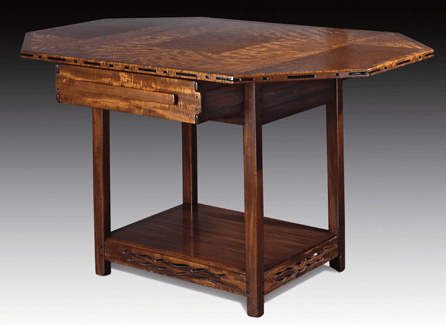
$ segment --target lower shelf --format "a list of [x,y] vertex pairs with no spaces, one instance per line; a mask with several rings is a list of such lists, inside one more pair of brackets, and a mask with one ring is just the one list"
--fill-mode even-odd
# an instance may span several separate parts
[[[106,241],[106,259],[110,261],[235,293],[246,295],[244,220],[244,213],[200,204],[183,204],[114,231]],[[337,249],[338,241],[335,235],[325,230],[264,217],[264,246],[265,294],[325,263],[338,256]]]

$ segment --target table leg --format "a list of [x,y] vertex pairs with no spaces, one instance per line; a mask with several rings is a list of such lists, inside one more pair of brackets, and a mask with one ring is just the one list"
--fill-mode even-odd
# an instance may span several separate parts
[[245,214],[245,237],[246,253],[247,309],[248,315],[258,317],[262,316],[264,311],[264,263],[263,258],[264,250],[263,237],[264,239],[263,220],[263,178],[262,155],[262,135],[261,112],[258,93],[260,90],[259,85],[253,83],[244,85],[244,121],[243,130],[244,172]]
[[111,263],[105,260],[105,240],[110,234],[110,163],[109,140],[109,111],[96,108],[93,108],[93,178],[94,200],[94,223],[95,245],[95,254],[96,274],[101,275],[107,275],[111,273]]
[[345,223],[344,186],[344,161],[343,138],[343,111],[342,88],[342,80],[336,79],[336,99],[326,105],[327,128],[327,154],[328,176],[328,201],[329,223],[329,231],[337,235],[338,239],[338,257],[330,261],[330,266],[340,272],[345,269]]
[[195,206],[198,202],[197,177],[197,128],[195,124],[186,123],[182,122],[182,166],[183,188],[183,238],[183,242],[188,244],[183,244],[183,251],[191,256],[195,256],[195,246],[192,244],[196,235],[194,229],[198,229],[198,217],[194,210]]
[[197,186],[197,140],[196,125],[182,122],[182,150],[183,172],[183,203],[196,204],[198,195]]

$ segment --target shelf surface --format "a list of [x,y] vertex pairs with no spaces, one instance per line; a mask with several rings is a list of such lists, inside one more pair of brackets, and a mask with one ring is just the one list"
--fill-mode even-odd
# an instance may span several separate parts
[[[245,268],[244,213],[200,204],[195,205],[183,204],[113,231],[107,241],[142,248],[153,252],[194,262],[201,263],[244,274]],[[265,272],[270,270],[284,263],[310,249],[335,237],[335,235],[326,230],[264,217],[264,241],[265,249],[264,256]]]

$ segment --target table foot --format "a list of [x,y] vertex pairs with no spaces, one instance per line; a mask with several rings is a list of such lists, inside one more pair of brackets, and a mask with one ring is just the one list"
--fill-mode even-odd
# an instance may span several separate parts
[[248,316],[255,317],[261,317],[264,313],[264,295],[262,294],[256,297],[249,297],[248,295],[247,304],[247,312]]
[[330,261],[330,267],[331,267],[336,270],[336,271],[341,272],[345,270],[345,260],[342,255],[341,257],[336,258]]

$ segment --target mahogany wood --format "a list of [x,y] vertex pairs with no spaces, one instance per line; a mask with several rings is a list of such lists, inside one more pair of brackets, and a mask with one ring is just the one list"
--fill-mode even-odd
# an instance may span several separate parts
[[96,274],[101,275],[108,275],[111,271],[111,263],[105,260],[105,240],[110,234],[110,173],[109,128],[109,112],[98,108],[92,108],[93,134],[93,179],[94,201],[94,225]]
[[183,203],[187,203],[192,204],[198,203],[197,172],[197,134],[196,125],[186,123],[182,123],[182,159],[183,173],[182,171],[183,179]]
[[[336,90],[334,80],[313,80],[303,81],[299,80],[294,82],[283,82],[267,84],[262,84],[262,90],[259,94],[259,101],[261,104],[261,118],[262,124],[264,124],[299,113],[318,106],[324,105],[334,99]],[[243,125],[244,121],[243,115],[243,111],[239,108],[238,112],[221,117],[212,119],[215,121]]]
[[315,80],[299,81],[292,82],[285,82],[262,84],[261,100],[262,106],[262,115],[266,111],[280,105],[290,102],[292,102],[300,98],[314,96],[321,92],[324,92],[333,89],[333,80]]
[[338,79],[336,82],[336,95],[335,100],[327,104],[326,109],[327,137],[327,150],[328,182],[328,202],[329,228],[330,232],[336,234],[339,239],[338,251],[338,257],[329,264],[335,269],[341,272],[345,269],[345,226],[344,181],[344,161],[343,138],[343,109],[342,80]]
[[200,123],[205,121],[223,117],[233,114],[242,112],[243,108],[244,95],[243,90],[243,85],[226,85],[222,87],[204,90],[201,92],[202,102],[202,114],[199,115],[198,120]]
[[122,244],[111,241],[106,243],[106,256],[107,260],[113,262],[179,279],[241,295],[245,295],[246,291],[246,275],[217,267],[191,261],[191,258],[185,259],[184,257],[172,256],[165,253],[160,254],[150,248],[144,248],[136,247],[130,244]]
[[[431,48],[397,33],[315,27],[207,18],[188,17],[180,18],[106,19],[26,33],[21,52],[23,58],[56,62],[56,99],[62,103],[93,107],[93,171],[95,251],[96,273],[102,275],[110,274],[110,263],[115,262],[246,296],[248,315],[259,317],[264,313],[264,295],[329,261],[331,266],[341,272],[345,267],[344,182],[342,79],[373,75],[432,57],[434,52]],[[182,122],[183,204],[112,232],[110,228],[110,177],[109,110],[174,120]],[[305,226],[263,217],[262,125],[321,105],[326,105],[327,132],[328,210],[328,230]],[[244,213],[198,204],[197,177],[197,124],[210,120],[243,125],[244,182],[245,208]]]
[[[192,269],[203,269],[215,274],[232,274],[221,281],[226,286],[224,290],[247,296],[247,278],[248,270],[246,262],[245,239],[245,213],[210,206],[202,204],[190,204],[186,203],[113,231],[106,241],[106,259],[110,261],[136,267],[141,267],[153,272],[188,280],[193,280],[188,275],[174,274],[170,271],[178,273],[185,272],[184,268],[166,265],[156,259],[162,259],[172,264],[187,265]],[[264,256],[262,268],[269,279],[268,286],[273,289],[291,280],[276,283],[273,275],[296,261],[304,259],[319,247],[328,247],[333,254],[325,253],[323,262],[317,264],[324,264],[337,254],[337,241],[335,235],[326,230],[264,217]],[[203,281],[196,279],[192,282],[218,288],[222,287],[205,279]],[[137,263],[153,264],[158,267],[169,267],[170,270],[159,270],[149,265],[141,265]],[[145,260],[134,255],[145,255],[151,258]],[[133,252],[134,256],[121,254],[125,251]],[[128,261],[128,257],[138,262]],[[207,276],[200,272],[200,277]]]
[[97,68],[171,77],[226,83],[292,81],[298,79],[323,79],[363,77],[383,72],[425,59],[433,55],[432,49],[398,33],[294,25],[199,17],[157,18],[104,19],[26,33],[21,51],[22,57]]
[[195,81],[159,77],[125,72],[104,70],[72,66],[62,64],[57,66],[56,81],[56,89],[58,102],[82,106],[93,107],[141,115],[170,119],[188,123],[200,123],[242,111],[243,95],[243,85],[220,85],[220,87],[208,87],[202,82],[200,87]]
[[243,127],[244,176],[245,208],[245,225],[246,259],[247,303],[248,315],[258,317],[262,316],[264,311],[264,245],[263,204],[263,181],[262,148],[261,109],[259,101],[260,84],[251,83],[244,86],[244,113],[245,121]]
[[[119,87],[105,85],[87,82],[78,81],[75,85],[77,91],[81,93],[96,94],[120,97],[126,99],[136,99],[134,100],[149,102],[154,104],[175,105],[176,103],[176,99],[174,94],[170,94],[158,92],[152,92],[141,90],[131,89]],[[64,84],[61,83],[57,86],[61,86]]]
[[201,101],[200,94],[195,91],[196,85],[194,81],[160,77],[134,73],[73,66],[60,64],[56,74],[56,88],[59,102],[75,105],[99,108],[135,114],[175,120],[183,122],[196,123],[196,117],[201,111]]
[[299,113],[312,108],[325,104],[333,98],[334,92],[333,80],[311,80],[291,83],[282,83],[266,84],[262,86],[262,91],[260,99],[262,107],[262,124],[264,124]]
[[338,238],[333,238],[314,247],[309,248],[307,251],[297,256],[290,259],[290,260],[283,264],[265,272],[265,294],[269,293],[283,285],[286,284],[300,276],[333,259],[338,255]]
[[[216,207],[199,203],[191,205],[183,204],[159,213],[113,231],[106,242],[114,242],[152,250],[158,253],[181,258],[242,274],[246,273],[245,248],[245,213]],[[309,248],[336,237],[327,230],[264,217],[264,270],[270,270],[305,252]],[[194,222],[184,223],[184,219],[194,219]]]

